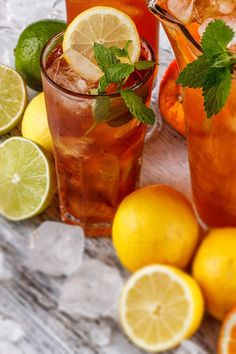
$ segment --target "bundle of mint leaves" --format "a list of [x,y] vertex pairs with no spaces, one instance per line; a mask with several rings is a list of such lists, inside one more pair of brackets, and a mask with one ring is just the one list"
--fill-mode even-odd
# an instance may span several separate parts
[[[128,40],[124,48],[112,47],[108,48],[99,43],[95,43],[93,48],[97,64],[104,74],[100,80],[96,94],[103,95],[105,96],[97,99],[93,110],[94,122],[110,121],[113,118],[110,109],[110,100],[108,95],[106,95],[106,89],[112,84],[116,84],[116,89],[115,93],[119,93],[131,114],[143,123],[151,125],[155,123],[155,114],[152,109],[146,106],[141,97],[140,97],[131,89],[123,88],[130,75],[136,70],[148,70],[154,67],[156,63],[152,61],[138,61],[134,63],[130,63],[128,48],[132,41]],[[128,58],[128,62],[121,62],[120,58]],[[128,121],[124,120],[120,125],[124,124]]]
[[195,88],[201,88],[204,99],[204,106],[208,119],[222,110],[229,96],[232,82],[232,76],[236,62],[236,53],[229,50],[228,46],[234,37],[235,33],[223,20],[216,20],[209,23],[202,37],[201,45],[203,54],[198,57],[197,60],[187,65],[183,71],[180,74],[176,82],[184,87]]

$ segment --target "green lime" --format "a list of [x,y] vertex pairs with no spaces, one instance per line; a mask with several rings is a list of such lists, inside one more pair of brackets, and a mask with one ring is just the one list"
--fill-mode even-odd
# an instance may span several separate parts
[[52,200],[55,190],[55,177],[54,166],[37,145],[33,142],[24,138],[18,137],[13,137],[0,144],[0,213],[7,218],[14,221],[26,219],[43,212]]
[[30,24],[21,34],[18,40],[17,45],[15,49],[15,65],[16,69],[23,77],[28,85],[29,86],[34,89],[40,91],[42,88],[41,76],[40,71],[40,55],[42,50],[44,46],[48,41],[51,38],[58,33],[64,31],[66,27],[65,22],[58,20],[52,20],[46,19]]
[[0,64],[0,135],[5,134],[14,128],[22,117],[28,100],[27,95],[26,87],[24,82],[20,75],[14,70],[4,65]]

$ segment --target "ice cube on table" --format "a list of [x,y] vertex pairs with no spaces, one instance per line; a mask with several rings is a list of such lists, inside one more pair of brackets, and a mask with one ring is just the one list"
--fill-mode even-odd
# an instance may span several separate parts
[[91,329],[89,333],[90,338],[94,344],[99,346],[101,347],[105,346],[109,344],[111,340],[111,335],[112,331],[108,324],[104,323],[98,323],[100,324],[95,324]]
[[70,275],[76,271],[77,271],[81,264],[84,250],[84,233],[81,227],[63,224],[63,223],[47,221],[41,224],[33,233],[31,237],[31,248],[29,253],[29,257],[27,261],[27,266],[34,271],[39,271],[52,276],[57,276]]
[[66,281],[63,287],[59,304],[59,309],[62,311],[67,313],[76,318],[82,316],[89,318],[94,319],[104,316],[108,316],[117,319],[118,315],[119,302],[119,298],[123,284],[123,280],[118,270],[107,265],[98,260],[85,260],[77,272],[69,278]]
[[[17,342],[22,338],[24,337],[24,333],[20,325],[16,322],[12,320],[8,319],[0,319],[0,341],[13,342],[11,343]],[[0,353],[2,354],[1,350]]]
[[0,341],[0,353],[3,354],[24,354],[18,347],[10,343],[4,341]]

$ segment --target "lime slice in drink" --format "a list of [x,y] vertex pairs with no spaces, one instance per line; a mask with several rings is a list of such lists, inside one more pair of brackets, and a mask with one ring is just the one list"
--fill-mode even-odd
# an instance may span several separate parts
[[43,212],[50,203],[54,195],[55,189],[55,181],[53,165],[37,145],[31,141],[20,137],[14,137],[7,140],[0,145],[0,213],[7,218],[15,221],[29,218]]
[[27,102],[27,93],[24,81],[18,73],[14,70],[4,65],[0,64],[0,135],[7,133],[15,127],[21,118],[24,112]]

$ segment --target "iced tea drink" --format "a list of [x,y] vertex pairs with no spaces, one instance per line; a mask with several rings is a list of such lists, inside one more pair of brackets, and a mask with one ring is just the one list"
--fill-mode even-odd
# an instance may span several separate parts
[[137,27],[138,32],[141,36],[147,40],[155,51],[157,57],[158,44],[159,24],[157,20],[148,10],[146,4],[146,0],[88,0],[66,0],[67,18],[67,22],[69,23],[80,13],[92,7],[97,6],[107,6],[114,7],[129,15],[133,20]]
[[[220,113],[208,119],[204,110],[204,104],[201,90],[184,88],[184,104],[188,146],[193,195],[197,211],[204,222],[211,227],[236,226],[236,152],[235,148],[236,140],[236,76],[232,81],[231,93],[225,106]],[[194,60],[201,54],[200,42],[201,36],[210,20],[219,18],[223,20],[236,30],[236,2],[231,0],[189,0],[184,2],[179,0],[156,0],[149,3],[150,8],[163,22],[177,59],[179,65],[181,69]],[[231,44],[231,50],[235,50],[236,39]],[[175,24],[175,20],[181,23],[182,27]]]
[[[61,214],[63,221],[83,226],[87,235],[97,236],[104,235],[109,235],[111,225],[117,206],[124,197],[135,189],[137,181],[139,177],[146,126],[136,119],[132,117],[119,94],[113,94],[100,96],[91,94],[92,85],[75,73],[62,57],[61,44],[64,35],[60,34],[50,41],[44,50],[41,59],[42,76],[50,129],[53,139],[59,189]],[[126,84],[145,100],[148,100],[152,84],[154,67],[146,71],[134,72]],[[97,103],[106,98],[110,99],[112,119],[107,122],[94,123],[93,112]],[[141,59],[150,60],[155,60],[154,54],[151,48],[146,42],[142,40]]]

